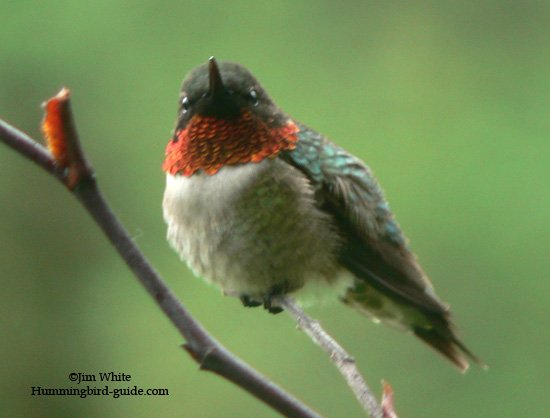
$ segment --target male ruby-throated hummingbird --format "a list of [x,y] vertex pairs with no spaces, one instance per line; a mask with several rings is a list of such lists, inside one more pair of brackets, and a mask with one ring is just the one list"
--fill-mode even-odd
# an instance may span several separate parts
[[163,166],[167,179],[163,203],[164,216],[168,226],[168,240],[195,273],[220,286],[225,294],[239,297],[245,306],[263,305],[273,314],[282,310],[273,302],[276,296],[293,293],[311,284],[326,284],[340,290],[339,297],[343,302],[376,319],[412,332],[463,370],[468,368],[467,358],[480,362],[455,335],[450,319],[449,307],[437,297],[431,284],[407,244],[370,169],[361,161],[313,130],[295,120],[278,108],[252,74],[238,63],[218,62],[212,57],[208,63],[192,70],[184,80],[181,91],[176,126],[167,147]]

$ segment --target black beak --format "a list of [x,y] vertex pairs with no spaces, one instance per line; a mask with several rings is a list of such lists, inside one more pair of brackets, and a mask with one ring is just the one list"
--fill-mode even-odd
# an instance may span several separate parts
[[240,115],[240,108],[232,94],[227,89],[223,83],[219,67],[214,57],[210,57],[208,65],[208,92],[200,101],[197,105],[197,113],[204,116],[223,117],[232,117]]
[[224,92],[224,88],[220,72],[219,71],[218,64],[213,56],[209,58],[209,90],[208,95],[211,97],[218,96]]

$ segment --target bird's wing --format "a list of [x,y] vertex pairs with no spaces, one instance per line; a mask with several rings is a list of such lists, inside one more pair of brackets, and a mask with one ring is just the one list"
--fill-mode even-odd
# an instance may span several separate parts
[[385,293],[395,297],[406,303],[415,305],[424,311],[436,314],[446,314],[449,308],[437,298],[428,279],[418,264],[413,253],[408,249],[406,240],[392,214],[380,188],[368,167],[358,159],[329,141],[321,135],[301,125],[301,132],[295,149],[281,154],[282,158],[306,175],[315,189],[319,206],[332,215],[336,222],[344,241],[339,260],[356,276]]

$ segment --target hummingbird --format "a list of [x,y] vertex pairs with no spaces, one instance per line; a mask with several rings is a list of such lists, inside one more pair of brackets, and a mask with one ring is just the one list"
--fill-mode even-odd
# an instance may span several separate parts
[[217,62],[213,56],[208,62],[193,69],[183,81],[175,127],[166,148],[163,170],[166,174],[166,186],[163,201],[163,213],[167,226],[167,240],[195,274],[220,287],[224,294],[238,297],[246,307],[263,306],[273,314],[283,310],[276,302],[278,297],[299,292],[320,285],[333,289],[341,301],[379,322],[390,324],[415,335],[449,360],[462,372],[468,368],[470,360],[483,364],[458,338],[451,322],[449,306],[437,296],[429,279],[420,266],[392,212],[369,166],[319,133],[295,120],[278,107],[253,75],[242,65],[230,62]]

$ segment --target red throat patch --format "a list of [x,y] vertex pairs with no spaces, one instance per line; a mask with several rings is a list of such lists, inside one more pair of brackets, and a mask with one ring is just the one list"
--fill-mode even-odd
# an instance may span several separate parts
[[174,132],[176,140],[170,140],[166,148],[163,170],[171,175],[180,174],[186,176],[191,176],[200,169],[209,175],[216,174],[223,166],[262,161],[266,158],[273,158],[281,151],[295,148],[299,129],[291,120],[281,127],[271,128],[249,112],[243,112],[237,119],[221,119],[213,117],[196,115],[192,117],[185,129]]

